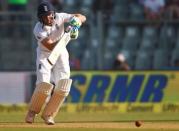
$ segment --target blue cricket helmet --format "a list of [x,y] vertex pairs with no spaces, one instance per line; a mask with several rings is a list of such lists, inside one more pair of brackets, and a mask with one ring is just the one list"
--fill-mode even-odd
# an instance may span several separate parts
[[45,2],[40,3],[38,7],[37,16],[39,20],[39,21],[43,21],[41,20],[42,16],[46,15],[51,12],[54,13],[54,17],[55,15],[55,10],[53,6],[50,2],[45,1]]

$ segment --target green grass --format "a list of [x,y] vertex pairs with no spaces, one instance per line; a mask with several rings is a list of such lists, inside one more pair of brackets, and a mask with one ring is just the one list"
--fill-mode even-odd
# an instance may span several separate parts
[[[160,123],[160,122],[167,123],[178,123],[179,125],[179,113],[173,113],[175,112],[167,113],[127,113],[123,114],[117,113],[68,113],[60,112],[56,118],[56,122],[61,124],[66,123],[70,123],[77,122],[75,123],[81,122],[81,124],[88,122],[96,123],[101,122],[113,122],[115,123],[132,122],[136,120],[144,120],[144,121]],[[145,128],[145,129],[140,128],[136,128],[133,124],[134,129],[128,128],[130,129],[108,129],[84,128],[77,127],[71,128],[72,127],[67,128],[55,127],[50,127],[44,128],[43,125],[45,125],[40,117],[40,115],[36,117],[36,122],[43,126],[37,127],[26,127],[21,128],[13,126],[11,128],[7,126],[5,127],[1,127],[1,124],[12,124],[14,125],[24,123],[24,118],[26,113],[27,112],[23,111],[22,112],[18,111],[17,112],[13,111],[8,112],[4,111],[5,112],[0,112],[0,131],[38,131],[43,129],[43,131],[120,131],[148,131],[178,131],[179,129],[152,129]]]
[[[129,121],[140,120],[151,121],[178,121],[179,123],[179,113],[172,113],[174,112],[168,113],[127,113],[123,114],[117,113],[64,113],[60,112],[56,118],[57,123],[58,122],[100,122],[98,121],[106,122],[110,122]],[[12,122],[10,123],[19,122],[24,122],[24,119],[26,112],[0,112],[0,123],[5,122]],[[42,121],[39,114],[36,119],[37,122],[42,122]]]

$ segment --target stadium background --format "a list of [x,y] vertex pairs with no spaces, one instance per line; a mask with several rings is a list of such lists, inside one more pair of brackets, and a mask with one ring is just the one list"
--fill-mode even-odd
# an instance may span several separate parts
[[[80,30],[79,38],[68,45],[68,49],[70,53],[73,83],[72,89],[68,98],[57,118],[57,122],[124,122],[128,122],[137,120],[162,122],[165,121],[170,122],[172,121],[177,123],[179,120],[179,92],[179,74],[178,70],[179,50],[179,39],[178,18],[174,17],[168,9],[169,5],[169,1],[164,1],[166,2],[161,16],[154,19],[146,19],[145,8],[142,4],[142,0],[111,0],[114,4],[104,3],[108,0],[96,0],[95,5],[93,0],[63,0],[61,4],[56,6],[57,10],[70,13],[79,12],[87,16],[87,21]],[[22,0],[20,7],[12,6],[13,0],[0,1],[0,93],[0,112],[2,116],[0,119],[0,124],[5,123],[23,122],[24,116],[27,109],[27,105],[34,90],[35,78],[35,59],[36,41],[32,33],[34,25],[37,21],[36,14],[36,9],[40,0]],[[119,53],[123,54],[130,69],[125,71],[114,68],[116,59]],[[42,122],[39,118],[37,121]]]

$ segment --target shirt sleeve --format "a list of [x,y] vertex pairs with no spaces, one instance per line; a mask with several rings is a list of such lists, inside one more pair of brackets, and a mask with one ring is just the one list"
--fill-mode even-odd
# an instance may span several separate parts
[[72,14],[64,13],[60,13],[56,14],[59,15],[62,19],[63,22],[66,23],[70,21],[70,19],[74,16]]
[[40,42],[45,38],[48,37],[47,32],[39,29],[40,28],[36,27],[34,29],[34,34],[36,39]]

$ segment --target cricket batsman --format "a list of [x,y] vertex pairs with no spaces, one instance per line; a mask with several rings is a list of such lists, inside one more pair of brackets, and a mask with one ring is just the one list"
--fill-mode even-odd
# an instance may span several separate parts
[[[65,99],[69,94],[72,82],[70,77],[69,55],[66,47],[62,49],[61,48],[62,52],[53,66],[47,59],[52,51],[56,44],[60,44],[60,40],[64,33],[64,24],[67,23],[73,27],[70,35],[73,39],[77,39],[78,35],[78,30],[83,22],[87,21],[85,15],[79,14],[56,13],[52,5],[48,2],[41,2],[38,7],[37,15],[39,22],[37,22],[34,28],[34,34],[38,42],[37,53],[36,66],[36,76],[37,74],[36,86],[30,102],[29,109],[25,119],[25,122],[29,123],[33,123],[36,115],[39,114],[43,106],[44,106],[41,116],[45,123],[49,125],[55,125],[54,119],[58,112]],[[46,102],[47,97],[49,97],[49,101]]]

